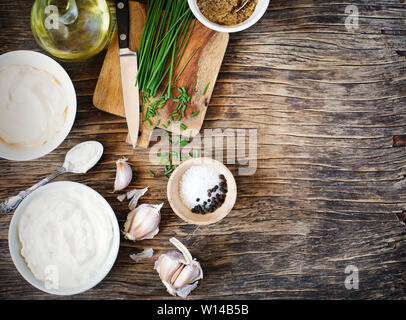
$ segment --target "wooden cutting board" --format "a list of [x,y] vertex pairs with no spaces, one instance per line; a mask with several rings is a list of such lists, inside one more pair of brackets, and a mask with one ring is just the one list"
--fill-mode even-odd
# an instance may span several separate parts
[[[177,69],[174,74],[177,75],[194,51],[199,48],[174,85],[180,87],[185,86],[191,99],[185,112],[185,118],[181,121],[188,129],[179,131],[179,123],[164,127],[176,108],[176,103],[170,100],[163,109],[159,110],[159,122],[158,127],[175,133],[193,137],[200,131],[215,84],[228,43],[229,37],[228,33],[219,33],[207,28],[197,20],[185,51]],[[97,83],[93,98],[94,106],[99,109],[120,116],[125,117],[121,80],[117,31],[115,31],[107,52]],[[146,5],[130,0],[130,49],[137,51],[146,17]],[[144,121],[146,108],[142,100],[142,94],[140,94],[140,103],[142,110],[140,117],[140,135],[137,146],[148,147],[152,133],[158,118],[154,119],[151,118],[152,126]],[[173,96],[179,96],[178,89],[173,89]],[[197,116],[191,117],[197,111],[199,112]],[[157,97],[161,96],[159,91]]]

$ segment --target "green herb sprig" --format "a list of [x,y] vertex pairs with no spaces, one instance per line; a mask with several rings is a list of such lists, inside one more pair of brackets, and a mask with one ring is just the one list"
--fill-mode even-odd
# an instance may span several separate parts
[[[169,79],[165,91],[166,98],[171,98],[172,85],[183,71],[183,68],[175,78],[174,73],[179,64],[189,40],[196,22],[186,0],[173,0],[169,1],[161,0],[150,0],[148,7],[145,25],[141,38],[138,52],[139,56],[139,67],[137,75],[137,82],[140,89],[146,97],[155,97],[159,88],[167,75],[169,74]],[[185,65],[190,61],[191,56]],[[192,28],[190,26],[193,20]]]

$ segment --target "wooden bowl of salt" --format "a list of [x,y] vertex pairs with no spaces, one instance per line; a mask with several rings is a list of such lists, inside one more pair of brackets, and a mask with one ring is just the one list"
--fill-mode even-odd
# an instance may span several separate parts
[[193,158],[181,163],[177,169],[173,172],[169,180],[167,188],[167,194],[169,203],[174,212],[187,223],[199,225],[205,225],[215,223],[223,219],[231,210],[235,203],[237,195],[237,188],[235,180],[230,170],[222,163],[216,160],[209,158]]

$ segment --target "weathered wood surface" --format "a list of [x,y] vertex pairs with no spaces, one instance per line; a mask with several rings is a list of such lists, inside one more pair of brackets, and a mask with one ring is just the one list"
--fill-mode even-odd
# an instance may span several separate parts
[[[189,298],[217,299],[230,298],[266,299],[281,298],[389,298],[404,299],[406,295],[406,230],[397,217],[406,207],[406,148],[392,148],[392,136],[406,134],[406,60],[395,52],[406,48],[406,6],[402,1],[388,0],[343,2],[320,0],[272,1],[263,19],[247,31],[231,35],[230,42],[203,128],[258,128],[258,170],[254,176],[235,176],[240,193],[234,210],[219,224],[197,228],[186,224],[173,214],[166,201],[162,214],[161,231],[155,239],[134,244],[123,239],[117,262],[105,280],[94,289],[72,298],[77,299],[170,299],[153,268],[154,259],[137,264],[131,261],[128,255],[148,247],[153,247],[157,254],[172,247],[167,239],[174,234],[187,245],[203,266],[205,277]],[[103,54],[86,63],[64,64],[72,78],[78,94],[78,115],[72,131],[67,140],[53,153],[36,161],[26,162],[0,161],[0,199],[10,196],[32,184],[58,167],[62,162],[65,152],[76,143],[89,139],[97,139],[105,145],[105,153],[100,164],[85,177],[72,175],[63,178],[85,183],[102,193],[112,205],[122,225],[126,216],[126,205],[119,203],[111,193],[115,171],[114,160],[121,156],[128,156],[134,165],[134,187],[150,186],[150,191],[142,201],[157,203],[166,199],[166,182],[161,177],[153,178],[146,171],[154,168],[146,161],[148,154],[144,149],[134,153],[124,141],[126,135],[125,120],[99,111],[92,107],[92,95],[103,59]],[[31,1],[3,1],[0,7],[0,52],[19,49],[38,49],[30,33],[29,20]],[[8,250],[7,237],[8,227],[12,214],[0,216],[0,298],[35,298],[44,299],[55,298],[39,291],[27,284],[14,268]],[[348,32],[345,27],[345,8],[348,4],[357,5],[360,16],[358,31]],[[359,268],[360,283],[358,290],[347,290],[344,285],[345,267],[352,264]],[[404,30],[395,35],[381,34],[383,30]],[[236,174],[238,165],[229,165]]]

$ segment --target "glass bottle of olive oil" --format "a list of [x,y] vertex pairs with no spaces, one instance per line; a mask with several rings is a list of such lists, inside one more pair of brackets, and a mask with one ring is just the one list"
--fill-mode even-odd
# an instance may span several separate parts
[[43,49],[53,56],[64,61],[82,61],[94,56],[106,47],[110,39],[112,27],[112,17],[108,5],[105,0],[36,0],[32,8],[31,15],[31,25],[32,31],[37,42]]

